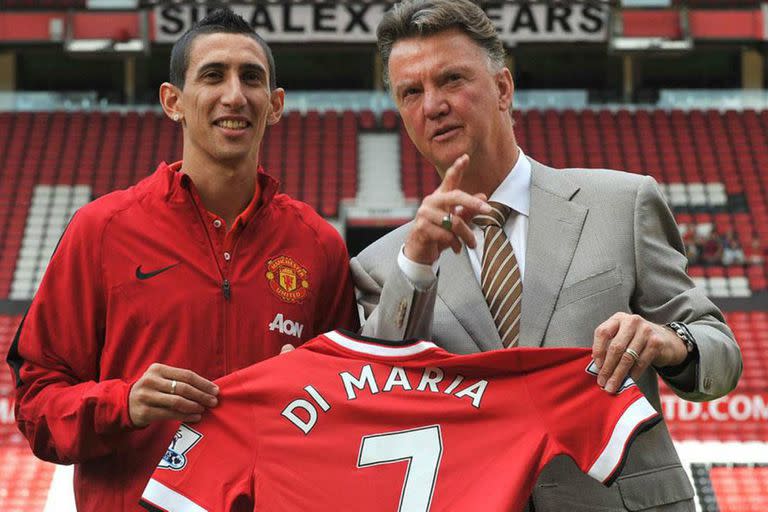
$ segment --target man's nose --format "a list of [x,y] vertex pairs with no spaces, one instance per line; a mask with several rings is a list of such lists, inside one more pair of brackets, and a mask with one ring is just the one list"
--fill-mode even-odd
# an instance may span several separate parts
[[424,90],[424,96],[423,107],[425,116],[431,119],[437,118],[448,113],[450,107],[444,94],[440,90],[439,88],[429,88]]
[[244,91],[243,84],[237,75],[232,75],[224,84],[225,89],[222,98],[222,103],[227,106],[232,107],[240,107],[244,105],[246,101]]

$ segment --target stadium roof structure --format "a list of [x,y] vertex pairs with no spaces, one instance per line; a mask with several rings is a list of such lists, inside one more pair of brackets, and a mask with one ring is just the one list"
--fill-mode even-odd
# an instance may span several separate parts
[[126,31],[117,32],[112,37],[92,38],[81,38],[75,36],[75,22],[71,19],[74,15],[71,11],[66,14],[68,19],[65,25],[63,44],[64,51],[70,54],[75,54],[79,56],[112,54],[129,55],[148,54],[150,50],[150,44],[148,12],[144,11],[137,12],[138,22],[138,34],[132,36]]
[[688,52],[694,49],[694,41],[691,30],[687,8],[682,7],[678,9],[677,21],[679,25],[676,36],[647,34],[626,34],[624,28],[624,11],[617,8],[612,9],[609,21],[609,28],[608,51],[615,54],[648,53],[657,52],[666,54],[673,53]]

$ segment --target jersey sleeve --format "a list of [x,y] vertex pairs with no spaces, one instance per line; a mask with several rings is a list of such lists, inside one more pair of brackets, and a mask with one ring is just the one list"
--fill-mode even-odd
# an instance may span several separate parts
[[662,420],[661,416],[647,400],[629,376],[617,394],[608,394],[597,385],[598,370],[591,358],[590,351],[570,352],[577,356],[534,373],[528,383],[536,393],[536,401],[545,421],[544,427],[558,445],[559,452],[570,456],[582,471],[607,486],[611,485],[621,471],[629,449],[636,436]]
[[314,332],[318,334],[339,328],[357,332],[359,328],[359,318],[354,290],[349,265],[349,256],[345,244],[334,228],[328,226],[325,230],[320,232],[320,242],[326,256],[326,271],[323,277],[322,297],[323,295],[321,310],[316,316],[317,320],[314,327]]
[[17,332],[7,357],[15,378],[16,390],[15,417],[19,428],[28,441],[34,453],[42,459],[58,463],[75,463],[112,453],[123,444],[126,435],[133,429],[127,406],[130,383],[115,379],[99,381],[99,364],[106,326],[106,303],[101,263],[102,253],[101,241],[105,222],[92,212],[89,205],[78,211],[65,231],[51,260],[38,290]]
[[182,424],[176,433],[143,492],[140,503],[146,509],[152,512],[240,512],[253,510],[254,496],[254,462],[258,452],[258,447],[251,408],[237,384],[237,373],[216,382],[220,387],[220,405],[207,413],[201,422],[194,424]]

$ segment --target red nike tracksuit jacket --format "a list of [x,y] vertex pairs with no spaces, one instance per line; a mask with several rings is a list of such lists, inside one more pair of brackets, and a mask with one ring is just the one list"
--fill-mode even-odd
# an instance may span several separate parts
[[80,512],[138,511],[140,494],[178,426],[176,422],[160,422],[143,429],[133,428],[127,406],[130,387],[154,361],[191,370],[210,380],[276,355],[284,343],[299,344],[322,332],[341,327],[355,329],[358,322],[345,245],[336,231],[308,206],[276,192],[278,183],[263,172],[258,173],[261,191],[227,235],[224,223],[203,208],[189,177],[178,171],[182,163],[160,164],[155,173],[129,189],[108,194],[81,209],[70,222],[7,357],[17,380],[16,421],[38,458],[58,463],[76,463],[75,494]]

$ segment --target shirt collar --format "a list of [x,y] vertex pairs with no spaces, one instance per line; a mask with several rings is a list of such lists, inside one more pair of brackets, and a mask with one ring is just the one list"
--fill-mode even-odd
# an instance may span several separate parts
[[[235,226],[240,225],[244,226],[255,216],[257,212],[271,203],[279,187],[279,182],[274,178],[265,172],[260,165],[257,171],[257,179],[259,184],[260,194],[255,193],[248,205],[239,215],[235,221]],[[167,166],[173,175],[172,187],[189,191],[194,202],[201,212],[213,217],[217,217],[205,209],[200,198],[197,190],[191,178],[181,170],[183,162],[179,161]]]
[[514,211],[525,216],[529,216],[530,204],[531,172],[531,165],[529,160],[524,154],[521,148],[519,151],[518,160],[502,182],[492,194],[489,200],[501,203],[509,207]]

